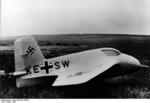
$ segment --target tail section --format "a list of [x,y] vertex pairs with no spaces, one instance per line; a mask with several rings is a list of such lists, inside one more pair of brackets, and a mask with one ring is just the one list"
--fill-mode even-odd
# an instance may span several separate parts
[[36,65],[37,64],[43,60],[44,60],[44,57],[37,43],[33,37],[24,37],[17,39],[14,43],[14,47],[15,63],[15,72],[19,72],[25,70],[25,68],[26,68],[32,65]]

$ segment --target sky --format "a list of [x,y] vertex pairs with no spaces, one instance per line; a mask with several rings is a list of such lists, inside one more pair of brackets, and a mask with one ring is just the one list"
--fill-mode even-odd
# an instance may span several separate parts
[[39,34],[65,34],[74,33],[72,34],[79,33],[113,33],[134,34],[144,34],[149,35],[150,33],[150,11],[149,13],[150,7],[150,0],[1,0],[1,34],[0,36],[11,36]]

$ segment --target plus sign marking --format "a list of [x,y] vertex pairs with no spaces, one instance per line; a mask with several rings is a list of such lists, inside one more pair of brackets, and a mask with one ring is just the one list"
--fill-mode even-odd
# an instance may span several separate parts
[[49,73],[49,69],[52,69],[53,67],[53,65],[52,64],[48,64],[48,61],[45,61],[43,66],[39,67],[42,69],[40,70],[45,70],[46,74],[48,74]]

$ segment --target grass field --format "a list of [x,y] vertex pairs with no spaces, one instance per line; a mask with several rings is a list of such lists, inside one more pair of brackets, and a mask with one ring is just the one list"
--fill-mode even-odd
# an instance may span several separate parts
[[[14,79],[3,77],[0,78],[0,98],[149,98],[150,96],[150,69],[146,68],[148,69],[142,69],[135,73],[131,75],[127,75],[122,77],[118,77],[110,79],[105,80],[107,81],[102,81],[94,80],[90,82],[83,85],[70,86],[58,87],[52,87],[49,85],[40,85],[32,87],[21,88],[19,89],[15,87],[15,84]],[[121,52],[129,54],[139,59],[141,63],[146,65],[150,65],[150,52],[149,54],[150,46],[150,36],[146,36],[124,35],[101,35],[95,34],[81,35],[77,34],[75,35],[54,35],[48,36],[46,35],[42,36],[38,35],[34,35],[43,53],[46,58],[50,58],[54,57],[68,54],[85,50],[103,47],[112,47],[120,50]],[[0,69],[4,69],[8,72],[10,72],[14,71],[14,64],[13,43],[16,38],[10,38],[12,39],[2,40],[0,42],[0,48],[5,47],[11,47],[11,49],[7,50],[2,50],[0,49]]]

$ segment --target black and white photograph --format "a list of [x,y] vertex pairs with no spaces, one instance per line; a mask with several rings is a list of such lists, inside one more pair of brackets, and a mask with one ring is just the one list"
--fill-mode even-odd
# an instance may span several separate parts
[[150,0],[1,0],[1,8],[0,51],[0,99],[130,99],[150,99],[150,11]]

